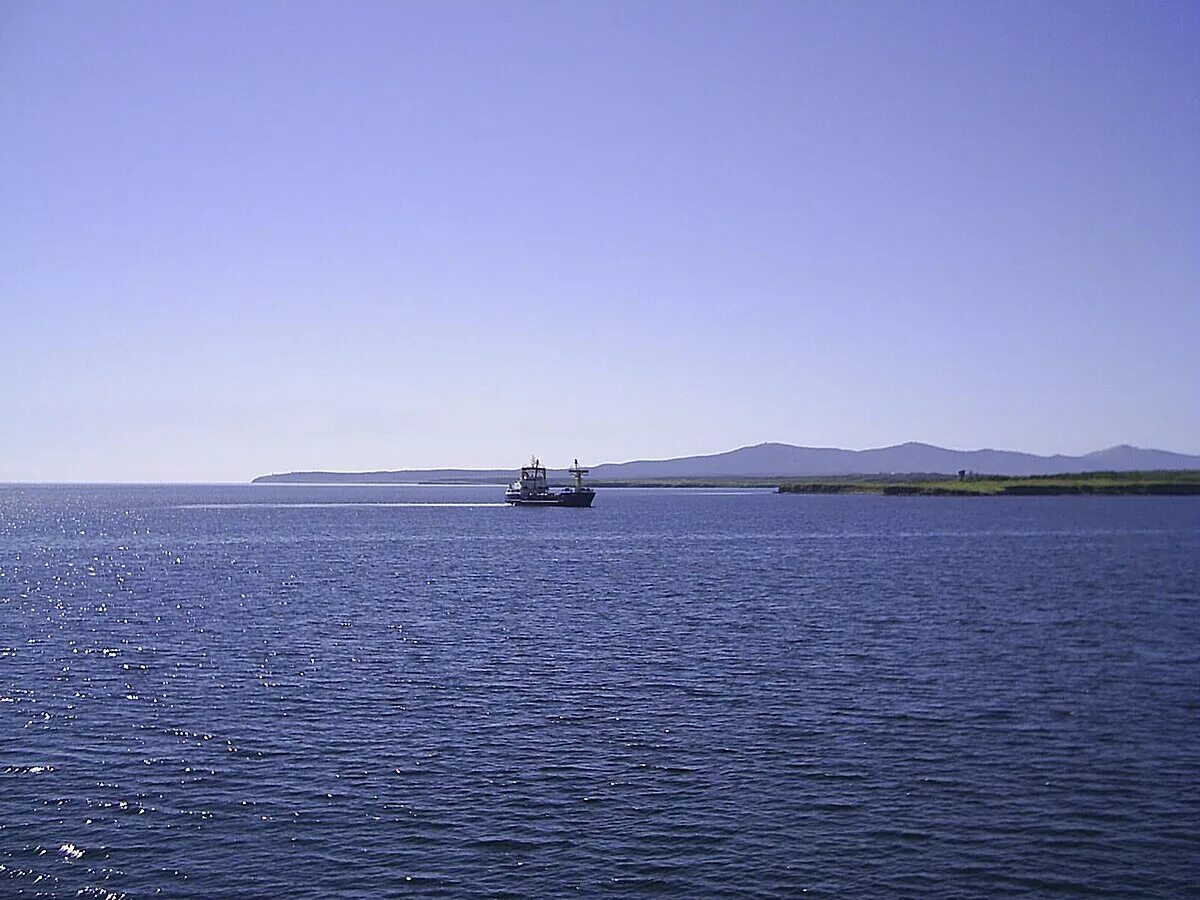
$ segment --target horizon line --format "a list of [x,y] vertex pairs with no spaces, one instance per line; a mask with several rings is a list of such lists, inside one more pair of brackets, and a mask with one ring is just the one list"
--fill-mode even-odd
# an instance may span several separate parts
[[[434,468],[409,466],[404,468],[340,469],[297,469],[258,474],[237,481],[208,479],[184,480],[106,479],[8,479],[0,480],[0,486],[18,485],[23,486],[106,486],[237,486],[253,483],[256,479],[286,475],[304,475],[327,474],[333,475],[388,474],[399,472],[499,472],[517,468],[500,466],[484,467],[447,466]],[[635,463],[651,463],[719,456],[759,447],[776,446],[808,450],[842,452],[855,454],[917,446],[956,453],[975,453],[986,452],[1019,454],[1050,460],[1057,458],[1079,459],[1113,450],[1127,449],[1141,452],[1162,453],[1188,457],[1200,457],[1200,453],[1193,453],[1122,443],[1078,454],[1057,452],[1048,454],[990,447],[963,449],[943,446],[922,441],[910,440],[894,444],[857,449],[827,446],[813,446],[777,441],[763,441],[717,452],[658,458],[635,458],[617,462],[591,463],[588,467],[617,466]],[[328,482],[329,486],[363,486],[378,485],[401,486],[409,483],[393,482]],[[408,486],[433,486],[426,482],[413,482]],[[322,482],[304,482],[309,486],[320,486]]]

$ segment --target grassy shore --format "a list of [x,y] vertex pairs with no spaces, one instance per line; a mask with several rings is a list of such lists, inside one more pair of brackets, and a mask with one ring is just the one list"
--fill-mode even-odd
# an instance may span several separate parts
[[939,476],[919,476],[898,480],[882,478],[872,479],[817,479],[790,481],[779,485],[779,493],[814,494],[836,494],[847,493],[898,496],[1018,496],[1041,495],[1200,495],[1200,470],[1182,471],[1102,472],[1044,476],[1018,477],[972,475],[962,479]]

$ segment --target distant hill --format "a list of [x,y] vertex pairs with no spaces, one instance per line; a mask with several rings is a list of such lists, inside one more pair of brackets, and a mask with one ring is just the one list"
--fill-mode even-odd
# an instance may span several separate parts
[[[1079,456],[1044,456],[1014,451],[985,449],[965,451],[952,450],[923,443],[911,442],[889,447],[858,451],[833,448],[812,448],[779,443],[764,443],[712,455],[603,464],[592,467],[590,479],[598,482],[685,478],[755,478],[923,473],[951,474],[963,469],[981,474],[1021,476],[1107,471],[1173,470],[1200,469],[1200,457],[1122,445]],[[256,477],[254,483],[506,483],[515,476],[515,468],[483,470],[451,469],[404,470],[348,473],[330,472],[297,472]],[[566,481],[566,470],[549,470],[552,480]]]
[[764,443],[714,455],[599,465],[592,469],[593,480],[621,480],[684,477],[734,477],[803,476],[909,473],[954,473],[963,469],[984,474],[1009,475],[1065,474],[1078,472],[1189,469],[1200,469],[1200,457],[1123,445],[1079,456],[1041,456],[1022,452],[986,449],[966,451],[951,450],[923,443],[911,442],[889,447],[857,451],[832,448],[811,448],[779,443]]

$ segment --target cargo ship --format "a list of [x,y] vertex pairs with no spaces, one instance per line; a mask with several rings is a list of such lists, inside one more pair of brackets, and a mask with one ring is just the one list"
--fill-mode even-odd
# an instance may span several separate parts
[[589,470],[580,466],[577,458],[568,472],[575,478],[575,484],[560,491],[553,491],[548,484],[547,471],[535,456],[530,464],[521,468],[518,480],[509,485],[505,493],[505,502],[517,506],[591,507],[596,492],[583,484],[583,477]]

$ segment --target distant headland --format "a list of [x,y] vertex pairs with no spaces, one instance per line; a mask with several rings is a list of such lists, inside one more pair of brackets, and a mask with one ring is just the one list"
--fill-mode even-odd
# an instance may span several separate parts
[[[1155,473],[1200,470],[1200,456],[1122,445],[1078,456],[1042,456],[1023,452],[987,449],[963,451],[914,442],[861,451],[764,443],[710,455],[592,465],[591,481],[600,485],[663,484],[720,484],[739,483],[777,486],[813,477],[828,485],[830,478],[854,476],[863,493],[861,476],[884,475],[890,488],[886,493],[898,493],[899,476],[919,474],[906,480],[911,484],[935,484],[951,477],[958,486],[958,473],[1017,478],[1095,473]],[[419,469],[360,472],[305,471],[266,475],[253,479],[254,483],[394,484],[399,483],[444,484],[501,484],[512,479],[516,466],[500,469]],[[551,480],[567,480],[566,470],[550,470]]]

